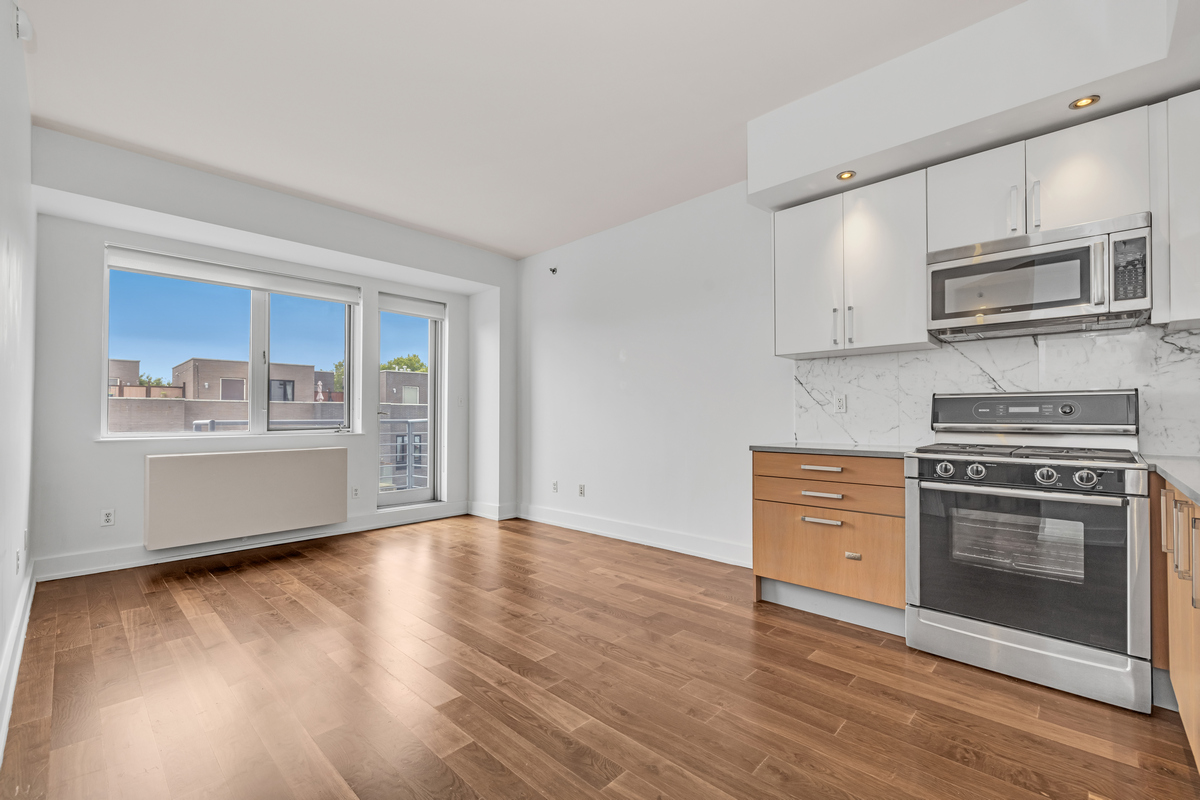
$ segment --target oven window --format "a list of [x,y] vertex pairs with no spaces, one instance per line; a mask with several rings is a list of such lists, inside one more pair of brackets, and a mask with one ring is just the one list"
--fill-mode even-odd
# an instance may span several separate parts
[[1083,247],[1031,257],[999,259],[976,264],[934,270],[930,273],[931,313],[934,320],[957,319],[1086,304],[1090,302],[1091,284],[1091,261],[1089,248]]
[[920,489],[919,558],[920,606],[1123,653],[1128,643],[1128,505],[1092,505],[1083,494],[1076,503],[1005,495],[959,492],[953,485],[925,484]]
[[1084,524],[1076,520],[1031,517],[1024,515],[951,508],[949,524],[952,559],[984,568],[1081,584],[1085,579]]

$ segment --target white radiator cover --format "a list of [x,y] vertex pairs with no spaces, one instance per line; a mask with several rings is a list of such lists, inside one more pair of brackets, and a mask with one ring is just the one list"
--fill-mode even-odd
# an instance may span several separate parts
[[347,521],[347,448],[341,447],[252,451],[146,456],[144,545],[148,551],[330,524]]

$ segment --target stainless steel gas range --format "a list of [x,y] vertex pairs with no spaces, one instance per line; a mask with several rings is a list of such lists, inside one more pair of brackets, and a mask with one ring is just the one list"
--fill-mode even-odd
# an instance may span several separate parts
[[1151,710],[1148,468],[1137,452],[1138,399],[1136,390],[1085,392],[933,395],[932,423],[936,442],[906,455],[906,638],[910,647],[1146,713]]

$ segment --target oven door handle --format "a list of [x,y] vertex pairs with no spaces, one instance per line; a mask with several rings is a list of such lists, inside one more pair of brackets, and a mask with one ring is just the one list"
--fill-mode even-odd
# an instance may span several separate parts
[[1042,500],[1060,502],[1070,502],[1093,505],[1100,505],[1117,507],[1126,505],[1127,499],[1123,497],[1115,497],[1075,494],[1049,491],[1027,490],[966,484],[944,484],[923,481],[919,483],[920,488],[937,491],[1000,496],[1034,500]]

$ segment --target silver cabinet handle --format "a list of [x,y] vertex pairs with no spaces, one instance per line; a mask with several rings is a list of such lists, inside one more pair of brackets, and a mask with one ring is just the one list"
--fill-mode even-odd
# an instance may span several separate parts
[[857,553],[846,551],[845,554],[845,558],[849,560],[861,561],[863,556],[859,553]]
[[1106,264],[1106,242],[1095,242],[1092,247],[1092,305],[1099,305],[1104,303],[1106,294],[1107,275]]
[[1010,190],[1009,215],[1009,230],[1014,233],[1018,231],[1019,197],[1019,189],[1017,185],[1011,185]]
[[800,469],[805,470],[822,471],[831,472],[842,472],[844,468],[835,466],[815,465],[802,464]]
[[832,310],[833,315],[832,338],[832,343],[835,345],[839,344],[839,341],[837,333],[837,316],[839,309],[835,307]]
[[1038,180],[1033,183],[1033,221],[1034,227],[1040,227],[1042,223],[1041,212],[1041,182]]
[[[1193,558],[1190,551],[1194,516],[1191,512],[1190,503],[1177,501],[1175,505],[1175,513],[1174,538],[1175,542],[1174,565],[1174,570],[1178,577],[1184,580],[1192,580],[1192,574],[1190,569]],[[1187,552],[1181,554],[1180,542],[1185,541]]]
[[847,317],[846,321],[847,327],[847,341],[849,345],[854,343],[854,306],[847,306]]
[[[1197,530],[1196,521],[1194,518],[1190,527],[1190,545],[1189,552],[1191,557],[1190,574],[1194,575],[1195,557],[1197,541]],[[1198,597],[1198,590],[1197,585],[1200,584],[1200,580],[1193,579],[1191,595],[1192,605],[1193,609],[1200,609],[1200,597]]]
[[843,494],[831,493],[815,491],[802,490],[801,494],[804,496],[824,498],[841,500],[843,498]]
[[1160,496],[1160,508],[1161,514],[1160,527],[1160,545],[1163,553],[1173,553],[1173,545],[1169,544],[1172,538],[1174,496],[1172,491],[1163,489]]
[[801,519],[804,522],[835,526],[842,526],[842,521],[831,520],[812,517],[802,516]]

